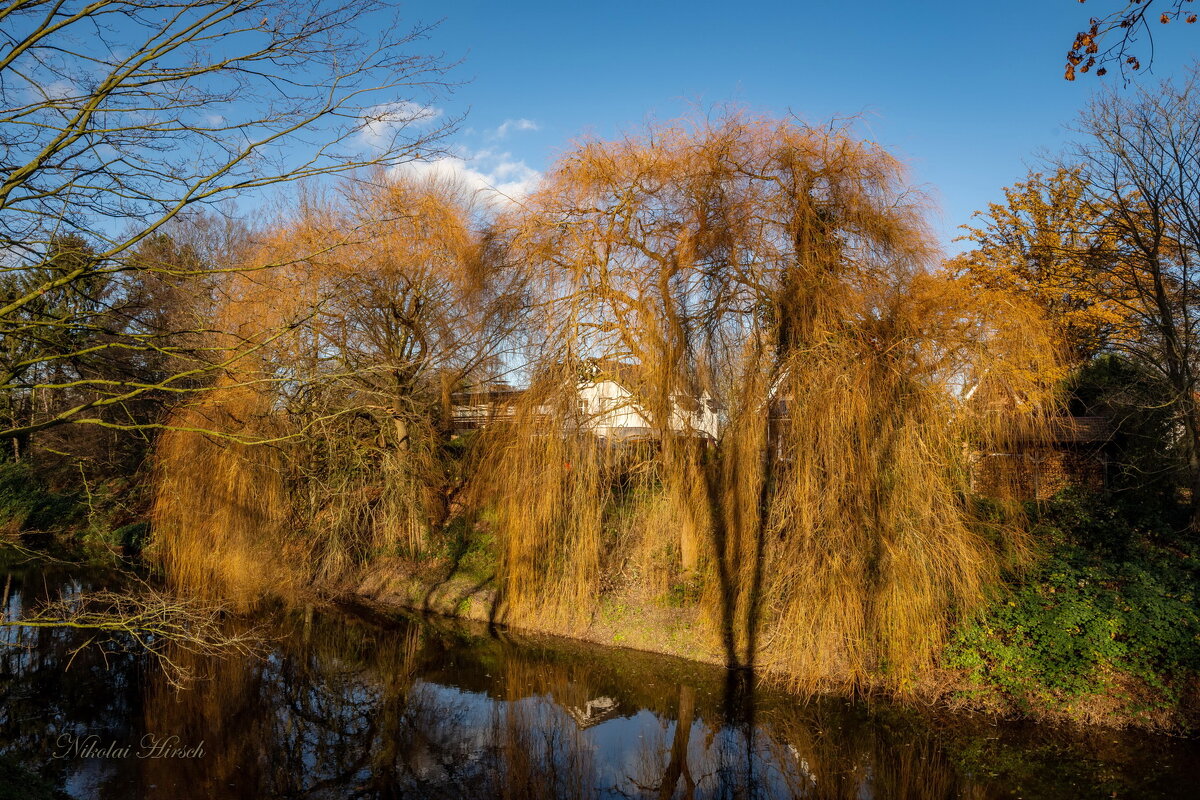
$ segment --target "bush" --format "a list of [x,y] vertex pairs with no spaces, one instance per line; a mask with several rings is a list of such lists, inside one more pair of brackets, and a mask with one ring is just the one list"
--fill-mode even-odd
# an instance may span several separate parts
[[78,523],[83,516],[84,511],[77,496],[73,494],[62,494],[50,491],[25,462],[0,462],[0,526],[16,532],[27,532],[61,530]]
[[[1197,566],[1200,550],[1195,543],[1174,533],[1160,514],[1130,514],[1107,499],[1075,492],[1059,496],[1040,514],[1036,531],[1048,550],[1036,569],[1011,580],[981,614],[959,626],[945,654],[946,665],[966,671],[976,695],[997,697],[1023,711],[1045,708],[1068,711],[1083,698],[1105,695],[1119,703],[1126,714],[1178,708],[1186,680],[1200,670],[1200,570]],[[1141,691],[1129,694],[1130,679]]]

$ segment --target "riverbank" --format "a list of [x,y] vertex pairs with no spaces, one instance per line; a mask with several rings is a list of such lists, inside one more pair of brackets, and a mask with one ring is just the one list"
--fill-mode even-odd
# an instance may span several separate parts
[[[1111,496],[1066,493],[1034,511],[1033,537],[1040,551],[1026,571],[1008,574],[984,608],[960,622],[949,634],[936,667],[897,688],[894,682],[852,687],[852,691],[897,695],[901,701],[1053,724],[1114,728],[1124,727],[1191,735],[1200,727],[1200,548],[1168,508],[1131,503]],[[697,592],[686,584],[654,589],[635,579],[613,581],[583,621],[540,621],[508,612],[497,594],[495,542],[488,536],[467,536],[454,547],[416,560],[381,554],[344,572],[340,579],[300,591],[301,597],[353,602],[387,613],[411,610],[506,626],[512,629],[673,656],[722,667],[728,663],[714,620],[706,618]],[[0,478],[0,529],[13,538],[35,536],[85,548],[95,559],[130,557],[147,539],[147,525],[129,513],[128,497],[113,487],[73,492],[36,486],[25,469],[9,464]],[[846,685],[825,684],[821,691],[846,692]]]
[[[898,690],[884,682],[874,686],[825,685],[824,691],[898,695],[898,700],[1056,725],[1139,729],[1192,736],[1200,727],[1200,549],[1169,514],[1149,514],[1109,498],[1069,491],[1037,510],[1034,531],[1040,552],[1031,569],[1009,575],[993,592],[989,604],[954,628],[935,668]],[[518,630],[679,657],[722,666],[727,664],[720,642],[696,602],[683,591],[650,598],[635,588],[606,596],[584,626],[509,620],[499,599],[488,559],[432,558],[419,562],[398,558],[377,559],[354,581],[334,594],[385,612],[411,610],[508,626]]]
[[493,624],[537,634],[550,634],[598,644],[680,657],[703,663],[724,666],[726,662],[718,640],[703,623],[699,607],[694,604],[681,604],[674,607],[630,596],[605,598],[586,627],[560,625],[529,625],[507,619],[493,578],[459,570],[455,564],[437,559],[419,562],[398,558],[382,558],[371,564],[361,579],[334,594],[335,599],[347,600],[386,612],[415,611]]
[[[1002,723],[984,716],[944,714],[936,708],[835,696],[804,699],[689,660],[586,644],[558,637],[491,630],[484,624],[411,613],[383,617],[359,608],[262,608],[257,621],[269,633],[271,656],[186,657],[198,679],[180,693],[135,651],[108,652],[85,646],[87,632],[41,628],[24,632],[24,648],[1,648],[0,686],[11,701],[0,724],[0,797],[117,800],[128,798],[388,797],[526,797],[542,800],[663,797],[680,784],[697,796],[1026,798],[1117,797],[1162,800],[1187,797],[1196,780],[1198,742],[1125,732]],[[95,569],[49,569],[24,559],[2,577],[14,607],[90,582]],[[175,736],[191,757],[142,758],[135,755],[147,736]],[[65,733],[90,735],[118,756],[92,759],[58,740]]]

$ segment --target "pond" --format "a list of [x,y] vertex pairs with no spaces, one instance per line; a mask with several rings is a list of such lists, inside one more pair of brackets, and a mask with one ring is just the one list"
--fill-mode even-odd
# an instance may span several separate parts
[[[964,717],[829,697],[809,701],[753,685],[745,676],[681,660],[416,617],[381,618],[364,611],[310,611],[274,615],[270,655],[264,658],[191,659],[197,678],[185,691],[173,688],[153,659],[87,644],[89,634],[75,629],[0,629],[0,798],[338,798],[852,798],[1195,798],[1200,779],[1198,742],[1132,733],[1077,732]],[[99,578],[71,567],[24,564],[8,555],[1,578],[10,615],[51,595],[88,588]]]

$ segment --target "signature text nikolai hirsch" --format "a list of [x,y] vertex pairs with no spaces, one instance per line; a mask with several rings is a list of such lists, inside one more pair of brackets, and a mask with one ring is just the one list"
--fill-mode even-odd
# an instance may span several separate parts
[[53,758],[106,758],[115,759],[136,757],[144,759],[155,758],[199,758],[204,756],[203,740],[194,745],[184,745],[176,735],[161,737],[149,732],[143,736],[136,746],[130,743],[120,744],[114,740],[102,741],[98,735],[77,736],[70,733],[64,733],[57,738]]

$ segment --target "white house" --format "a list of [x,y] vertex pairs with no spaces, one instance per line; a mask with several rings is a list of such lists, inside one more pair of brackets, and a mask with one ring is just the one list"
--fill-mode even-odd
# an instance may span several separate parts
[[[595,360],[589,363],[585,372],[588,376],[577,383],[579,423],[583,429],[602,439],[621,442],[657,439],[660,433],[645,405],[636,395],[638,365],[631,363]],[[513,418],[516,403],[523,391],[504,386],[484,388],[455,394],[452,399],[451,417],[454,430],[458,432],[484,427],[490,423]],[[717,438],[723,425],[722,407],[706,392],[696,399],[680,392],[672,397],[670,415],[665,430],[684,436],[697,436],[712,440]],[[551,415],[551,410],[538,409],[539,414]]]
[[[591,376],[578,383],[579,408],[585,429],[602,438],[618,441],[631,441],[657,438],[660,430],[654,424],[651,413],[635,395],[637,365],[624,362],[594,362],[589,365]],[[722,425],[721,408],[706,390],[698,399],[679,392],[671,397],[670,417],[664,427],[668,431],[687,436],[698,436],[712,440],[718,438]]]

